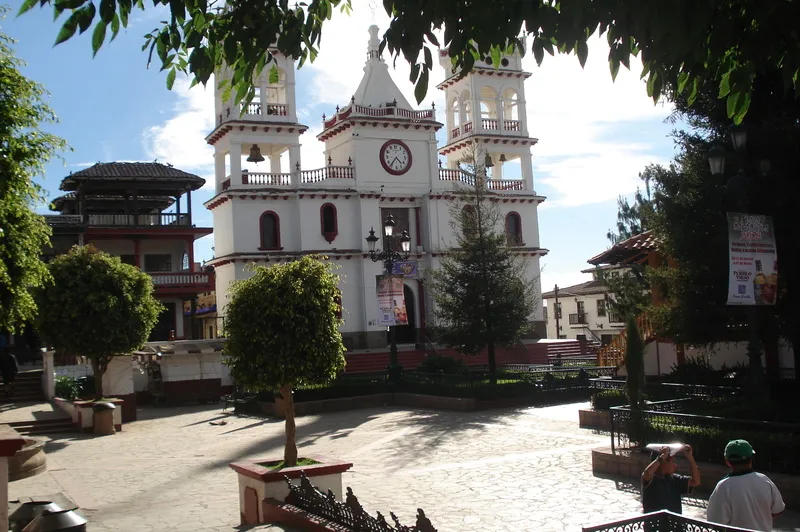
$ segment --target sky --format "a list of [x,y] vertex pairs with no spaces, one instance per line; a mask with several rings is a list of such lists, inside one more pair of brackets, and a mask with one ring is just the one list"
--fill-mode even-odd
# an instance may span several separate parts
[[[640,183],[638,175],[648,163],[667,164],[676,151],[670,133],[675,128],[664,120],[672,112],[668,104],[653,104],[640,77],[641,63],[633,59],[630,72],[623,67],[612,83],[607,61],[608,47],[601,37],[592,38],[587,63],[583,70],[575,56],[545,56],[542,66],[537,66],[530,52],[523,60],[525,70],[533,74],[525,83],[529,133],[540,141],[532,148],[535,191],[548,199],[539,208],[540,245],[550,251],[542,260],[541,284],[545,292],[557,284],[563,288],[589,279],[579,272],[590,267],[585,261],[609,247],[606,232],[615,225],[618,195],[631,197]],[[10,2],[11,12],[0,24],[1,30],[17,40],[14,53],[27,63],[22,73],[45,86],[51,95],[49,101],[61,122],[44,128],[66,139],[73,149],[48,166],[40,180],[51,200],[59,195],[58,186],[65,175],[99,162],[156,160],[205,177],[208,185],[193,195],[193,214],[197,226],[212,226],[212,215],[201,205],[213,195],[213,149],[203,140],[214,126],[213,83],[189,89],[189,80],[178,78],[172,91],[166,90],[166,72],[146,68],[147,54],[141,51],[143,36],[163,20],[164,9],[137,10],[113,43],[107,43],[92,59],[90,31],[54,48],[53,44],[63,18],[54,23],[51,8],[36,9],[16,19],[21,0]],[[303,168],[324,167],[323,144],[316,140],[323,114],[331,115],[337,105],[347,105],[362,76],[370,23],[386,30],[389,20],[380,6],[373,13],[367,0],[353,0],[354,10],[350,17],[337,11],[324,28],[318,58],[297,71],[298,120],[311,128],[301,137]],[[434,87],[445,78],[445,70],[436,66],[422,109],[436,103],[438,121],[445,123],[443,92]],[[414,102],[412,83],[408,81],[409,66],[401,57],[391,75],[410,102]],[[213,235],[196,241],[195,257],[198,262],[213,256]],[[444,127],[439,132],[440,147],[445,142]]]

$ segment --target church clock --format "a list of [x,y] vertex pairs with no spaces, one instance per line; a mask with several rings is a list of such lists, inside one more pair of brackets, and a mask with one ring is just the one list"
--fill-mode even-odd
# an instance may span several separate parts
[[379,155],[381,163],[385,171],[393,175],[400,175],[404,174],[410,169],[412,161],[412,156],[411,151],[407,145],[403,142],[398,140],[389,140],[381,147]]

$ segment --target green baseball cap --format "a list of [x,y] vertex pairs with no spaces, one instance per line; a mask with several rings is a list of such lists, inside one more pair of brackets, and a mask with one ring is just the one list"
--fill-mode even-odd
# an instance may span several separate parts
[[726,445],[724,453],[725,458],[729,460],[745,460],[750,458],[756,453],[748,441],[739,439],[741,440],[732,440]]

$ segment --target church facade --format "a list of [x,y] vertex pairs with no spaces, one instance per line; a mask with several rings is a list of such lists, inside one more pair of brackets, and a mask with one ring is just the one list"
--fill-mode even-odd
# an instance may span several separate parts
[[[433,320],[433,300],[424,280],[455,240],[450,224],[450,207],[455,183],[466,180],[458,162],[475,152],[493,162],[485,183],[504,216],[507,242],[525,262],[527,276],[537,286],[537,306],[531,318],[532,328],[539,337],[545,336],[539,280],[540,258],[548,252],[540,247],[537,208],[544,198],[535,193],[530,150],[537,140],[528,136],[524,94],[525,73],[518,55],[503,57],[497,69],[488,57],[466,76],[452,75],[437,87],[446,94],[446,124],[437,121],[436,109],[414,109],[390,77],[388,66],[379,55],[378,26],[370,26],[364,77],[352,98],[325,120],[318,140],[325,142],[325,167],[305,170],[300,157],[300,136],[309,128],[298,122],[295,92],[294,60],[276,55],[280,81],[270,85],[266,71],[257,81],[256,97],[243,115],[240,108],[216,93],[216,126],[206,140],[215,147],[215,196],[205,204],[213,213],[216,257],[208,262],[215,268],[218,315],[224,317],[231,282],[249,277],[248,264],[268,265],[291,260],[305,254],[324,254],[339,267],[344,323],[341,329],[347,349],[384,349],[388,345],[386,327],[379,324],[376,276],[383,274],[383,262],[372,262],[365,239],[372,227],[380,235],[388,214],[395,218],[395,232],[406,231],[411,239],[409,260],[395,265],[395,272],[404,274],[404,295],[408,324],[396,328],[398,344],[420,344],[426,342],[425,328]],[[265,172],[242,171],[242,158],[247,155],[250,160],[265,160]],[[519,164],[520,175],[503,177],[503,165]],[[437,146],[436,132],[446,126],[446,145]],[[439,60],[450,73],[449,59],[444,52]]]

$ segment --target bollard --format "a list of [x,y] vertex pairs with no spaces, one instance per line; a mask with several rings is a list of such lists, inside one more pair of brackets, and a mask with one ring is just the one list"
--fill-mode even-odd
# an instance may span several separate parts
[[93,413],[93,431],[95,434],[106,435],[111,435],[115,434],[114,420],[113,417],[115,407],[112,403],[104,402],[97,402],[92,405]]

